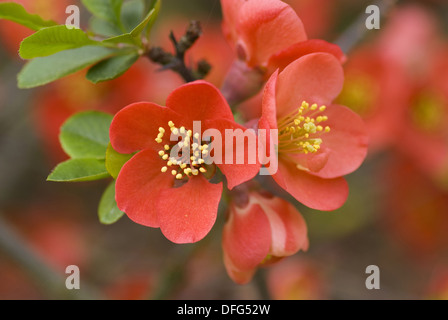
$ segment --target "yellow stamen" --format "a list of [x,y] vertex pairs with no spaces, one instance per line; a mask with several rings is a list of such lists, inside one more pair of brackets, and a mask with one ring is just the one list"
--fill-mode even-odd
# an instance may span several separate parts
[[317,152],[320,148],[323,141],[320,137],[321,135],[330,131],[330,127],[319,125],[328,120],[328,116],[320,114],[326,110],[326,106],[319,106],[315,103],[311,105],[304,100],[301,105],[295,111],[284,117],[278,120],[279,138],[279,153],[293,154],[302,153],[308,154]]

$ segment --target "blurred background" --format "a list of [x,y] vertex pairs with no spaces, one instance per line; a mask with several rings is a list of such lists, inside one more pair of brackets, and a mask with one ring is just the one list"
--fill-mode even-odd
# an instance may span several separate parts
[[[347,55],[345,88],[336,102],[349,106],[365,119],[371,139],[368,157],[360,169],[347,177],[351,191],[347,202],[339,211],[318,212],[297,204],[308,225],[310,248],[267,268],[261,268],[252,282],[242,286],[233,283],[227,275],[222,260],[221,237],[224,214],[220,214],[212,232],[196,245],[177,245],[168,241],[159,230],[143,227],[124,217],[113,225],[101,225],[96,214],[99,200],[109,181],[70,184],[46,182],[46,178],[55,165],[67,158],[59,145],[58,134],[60,126],[70,115],[83,110],[95,109],[114,113],[133,101],[151,101],[162,104],[169,93],[183,82],[178,75],[170,71],[159,72],[157,66],[142,58],[123,76],[111,82],[95,85],[89,83],[81,72],[40,88],[25,90],[17,90],[16,75],[24,64],[17,52],[21,41],[32,32],[8,21],[0,22],[0,299],[335,299],[448,299],[448,4],[446,0],[389,1],[379,30],[365,30],[366,7],[376,2],[355,0],[287,0],[303,20],[309,38],[320,38],[340,45]],[[206,79],[219,86],[234,57],[232,51],[221,34],[221,13],[219,0],[163,0],[161,14],[152,33],[152,43],[170,50],[169,31],[181,37],[190,20],[200,20],[204,34],[188,54],[187,61],[194,62],[206,58],[213,67]],[[29,11],[65,24],[67,4],[80,4],[74,0],[19,0]],[[81,270],[81,290],[68,291],[65,287],[65,268],[76,264]],[[380,267],[380,290],[366,290],[366,270],[370,264]],[[89,14],[82,11],[82,29],[87,25]],[[258,102],[256,97],[246,104]]]

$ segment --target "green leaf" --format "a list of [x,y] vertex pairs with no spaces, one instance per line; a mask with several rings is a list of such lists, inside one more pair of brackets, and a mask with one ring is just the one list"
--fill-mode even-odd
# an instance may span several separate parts
[[155,14],[155,9],[152,9],[147,15],[130,33],[126,33],[118,36],[107,39],[102,42],[107,43],[115,43],[113,44],[121,43],[125,43],[137,45],[140,45],[141,41],[140,41],[139,37],[143,31],[150,21],[152,21],[152,18]]
[[147,26],[146,36],[149,40],[149,36],[153,26],[155,22],[158,17],[160,11],[161,5],[161,0],[156,0],[154,3],[152,10],[152,14]]
[[110,143],[109,144],[109,145],[106,152],[106,168],[111,176],[115,179],[118,177],[119,172],[120,172],[122,167],[125,163],[131,159],[134,154],[123,154],[119,153],[114,149]]
[[105,81],[112,80],[120,76],[130,68],[139,58],[139,54],[135,53],[131,53],[131,54],[112,57],[112,58],[102,61],[91,68],[89,70],[86,76],[87,79],[94,83],[97,83]]
[[117,26],[120,22],[120,17],[121,7],[123,3],[123,0],[82,0],[82,2],[87,9],[95,16],[101,19],[109,22]]
[[105,37],[113,37],[122,34],[122,32],[119,27],[107,21],[98,18],[94,16],[92,16],[89,21],[89,26],[90,30],[93,34],[98,35]]
[[104,160],[90,159],[70,159],[64,162],[63,162],[56,166],[52,173],[48,176],[47,181],[60,182],[73,182],[92,181],[102,179],[109,177],[107,170],[106,171]]
[[131,0],[124,3],[122,8],[121,15],[121,19],[123,26],[127,32],[131,32],[139,23],[144,18],[143,14],[145,9],[145,5],[143,0]]
[[[23,6],[17,3],[11,2],[4,2],[0,4],[0,19],[4,19],[9,20],[24,26],[33,30],[39,30],[43,28],[57,25],[57,23],[53,21],[49,20],[43,20],[40,16],[33,14],[28,13]],[[15,32],[12,29],[11,32]]]
[[113,116],[106,113],[95,111],[88,111],[84,112],[78,113],[71,117],[62,125],[59,137],[62,147],[67,154],[72,158],[86,158],[105,159],[106,155],[106,151],[109,143],[109,128],[113,118]]
[[25,65],[18,75],[18,86],[23,89],[27,88],[31,88],[44,85],[90,66],[117,53],[117,50],[98,46],[85,46],[83,47],[64,51],[45,57],[39,57],[32,60]]
[[106,189],[101,198],[98,209],[98,214],[100,222],[104,224],[112,224],[118,221],[124,214],[117,206],[115,198],[115,181],[112,181]]
[[83,30],[74,28],[70,29],[63,25],[59,25],[41,29],[23,40],[20,46],[19,54],[24,59],[30,59],[38,57],[48,56],[64,50],[67,50],[89,45],[101,45],[101,42],[91,40]]

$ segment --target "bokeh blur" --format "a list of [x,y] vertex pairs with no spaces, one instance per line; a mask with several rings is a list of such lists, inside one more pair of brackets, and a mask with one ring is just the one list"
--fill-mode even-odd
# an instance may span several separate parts
[[[158,229],[147,228],[132,222],[125,216],[114,225],[103,225],[98,221],[97,209],[100,197],[108,182],[61,183],[47,182],[46,178],[56,164],[67,158],[59,145],[58,136],[60,126],[69,116],[79,111],[94,109],[114,113],[132,102],[149,101],[163,104],[168,94],[183,82],[173,71],[160,71],[158,66],[142,58],[119,79],[97,85],[88,82],[81,72],[39,88],[18,90],[16,76],[25,62],[18,56],[19,42],[32,33],[12,22],[0,21],[0,299],[355,299],[448,299],[448,4],[446,0],[389,1],[392,5],[382,14],[380,30],[364,30],[358,40],[349,31],[367,18],[364,9],[374,1],[354,0],[288,0],[303,22],[310,38],[318,38],[339,44],[347,55],[345,87],[337,102],[351,108],[364,118],[370,135],[369,155],[359,170],[348,176],[350,194],[345,206],[333,212],[318,212],[297,204],[307,223],[310,243],[309,249],[258,271],[253,281],[246,285],[237,285],[227,276],[222,259],[221,234],[225,216],[221,213],[211,233],[198,244],[179,245],[169,242]],[[233,59],[233,53],[221,32],[220,0],[163,0],[161,13],[151,37],[154,44],[170,50],[169,31],[181,36],[190,20],[200,20],[204,34],[188,53],[187,62],[205,58],[213,67],[206,79],[219,87]],[[29,11],[65,23],[65,6],[80,3],[75,0],[19,0]],[[81,289],[70,291],[65,288],[66,268],[69,264],[79,266],[81,273]],[[380,267],[380,290],[368,290],[365,284],[369,264]],[[82,10],[82,28],[87,23],[89,14]]]

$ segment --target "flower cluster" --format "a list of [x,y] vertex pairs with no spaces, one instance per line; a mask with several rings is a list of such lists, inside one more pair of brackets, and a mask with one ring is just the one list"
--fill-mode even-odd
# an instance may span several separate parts
[[[355,171],[362,164],[367,152],[367,135],[362,119],[347,107],[334,103],[344,85],[343,63],[346,57],[337,46],[321,40],[308,40],[301,20],[289,5],[279,0],[222,0],[223,17],[223,32],[237,56],[225,77],[221,90],[211,83],[201,80],[190,82],[175,89],[168,97],[164,106],[148,102],[134,103],[121,110],[115,115],[110,128],[110,139],[113,149],[119,153],[134,155],[122,167],[117,177],[115,190],[118,208],[139,224],[160,229],[167,238],[176,243],[190,243],[199,241],[209,233],[216,221],[219,207],[228,208],[222,238],[225,265],[230,276],[236,283],[246,283],[251,279],[257,267],[274,262],[308,248],[307,225],[298,210],[295,202],[286,200],[290,195],[296,201],[314,209],[329,211],[341,207],[348,196],[348,185],[343,176]],[[262,91],[261,114],[245,123],[238,123],[233,116],[238,113],[238,104]],[[272,184],[264,184],[258,180],[260,169],[265,169]],[[274,196],[269,186],[282,191]]]

